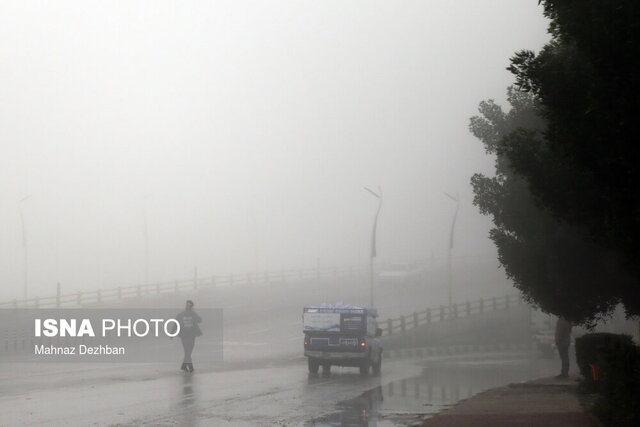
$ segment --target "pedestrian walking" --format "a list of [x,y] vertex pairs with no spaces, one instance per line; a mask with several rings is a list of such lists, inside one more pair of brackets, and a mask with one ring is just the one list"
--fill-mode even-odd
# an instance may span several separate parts
[[201,317],[193,310],[194,305],[193,301],[187,299],[186,303],[185,310],[179,313],[175,318],[178,322],[180,326],[179,336],[181,340],[184,352],[184,356],[181,370],[188,372],[193,372],[194,369],[191,356],[195,343],[196,337],[203,335],[198,324],[201,322]]

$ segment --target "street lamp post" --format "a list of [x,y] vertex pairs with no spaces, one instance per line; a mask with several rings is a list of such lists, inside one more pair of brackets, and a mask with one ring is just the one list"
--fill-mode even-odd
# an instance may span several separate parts
[[28,195],[19,200],[19,211],[21,222],[22,237],[23,257],[23,299],[26,300],[28,295],[28,256],[27,235],[27,231],[22,208],[22,203],[29,199],[32,195]]
[[146,202],[150,196],[146,195],[138,199],[140,203],[142,212],[143,227],[144,253],[144,283],[147,284],[149,283],[149,247],[149,243],[148,224],[146,210]]
[[453,200],[456,204],[455,212],[453,217],[450,231],[448,253],[447,259],[448,277],[448,296],[449,314],[449,318],[452,318],[452,253],[454,241],[454,235],[455,227],[459,206],[459,197],[454,197],[449,194],[445,192],[444,195]]
[[146,210],[143,205],[143,235],[144,239],[145,261],[144,259],[145,264],[144,279],[145,284],[149,284],[149,245],[148,230],[147,221]]
[[366,187],[363,188],[370,193],[379,200],[378,207],[374,219],[373,227],[372,232],[371,247],[370,258],[370,307],[374,307],[374,259],[376,256],[376,237],[377,223],[379,215],[382,205],[382,191],[380,187],[378,189],[378,193],[377,193]]

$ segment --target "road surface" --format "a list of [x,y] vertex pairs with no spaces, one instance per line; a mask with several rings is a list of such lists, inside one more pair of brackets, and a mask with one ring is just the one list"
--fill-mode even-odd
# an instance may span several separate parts
[[519,355],[494,354],[425,360],[385,360],[382,376],[361,376],[355,368],[333,368],[330,375],[311,376],[307,373],[305,360],[298,357],[282,360],[227,363],[206,367],[196,366],[196,372],[189,374],[180,373],[175,366],[152,364],[107,365],[103,364],[37,364],[29,363],[3,365],[0,371],[0,425],[248,425],[404,425],[424,418],[458,401],[488,388],[547,375],[553,372],[554,365],[528,360]]
[[[358,303],[368,286],[362,278],[301,283],[286,283],[207,289],[194,294],[164,295],[119,301],[116,307],[181,307],[185,298],[193,299],[198,307],[224,307],[224,363],[204,367],[195,360],[196,371],[190,375],[178,371],[180,364],[22,363],[5,363],[0,366],[0,426],[25,425],[205,425],[407,425],[482,390],[553,373],[517,355],[470,355],[467,360],[451,357],[440,359],[384,360],[381,377],[361,376],[355,368],[333,368],[329,376],[309,376],[302,352],[301,314],[303,305],[340,301]],[[387,288],[380,286],[378,290],[379,308],[383,316],[394,316],[441,304],[443,297],[435,289]]]

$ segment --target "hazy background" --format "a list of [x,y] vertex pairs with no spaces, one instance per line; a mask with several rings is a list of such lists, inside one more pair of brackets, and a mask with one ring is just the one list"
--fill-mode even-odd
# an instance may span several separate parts
[[538,49],[548,38],[537,0],[457,1],[156,2],[42,2],[0,1],[0,298],[21,297],[23,284],[21,209],[26,223],[30,296],[52,294],[58,281],[66,291],[140,283],[145,278],[145,216],[149,243],[149,281],[192,277],[194,266],[204,275],[367,262],[372,221],[377,202],[362,186],[383,187],[384,204],[379,223],[378,254],[382,260],[430,259],[437,264],[445,261],[450,223],[455,206],[442,192],[459,193],[461,204],[456,232],[455,265],[465,260],[484,260],[497,266],[493,245],[486,237],[491,223],[473,208],[469,177],[474,171],[491,172],[494,164],[466,128],[480,101],[491,97],[504,104],[505,89],[513,80],[505,68],[516,49]]

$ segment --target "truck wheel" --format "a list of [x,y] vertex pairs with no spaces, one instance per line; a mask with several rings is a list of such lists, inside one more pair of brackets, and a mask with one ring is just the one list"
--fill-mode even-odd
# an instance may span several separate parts
[[370,364],[368,360],[367,361],[363,361],[361,365],[360,366],[360,374],[363,375],[369,374],[368,373]]
[[330,374],[331,364],[327,363],[326,363],[322,365],[323,367],[323,375],[328,375]]
[[308,361],[308,365],[309,373],[313,374],[317,374],[318,372],[319,366],[319,362],[311,358],[309,358]]

